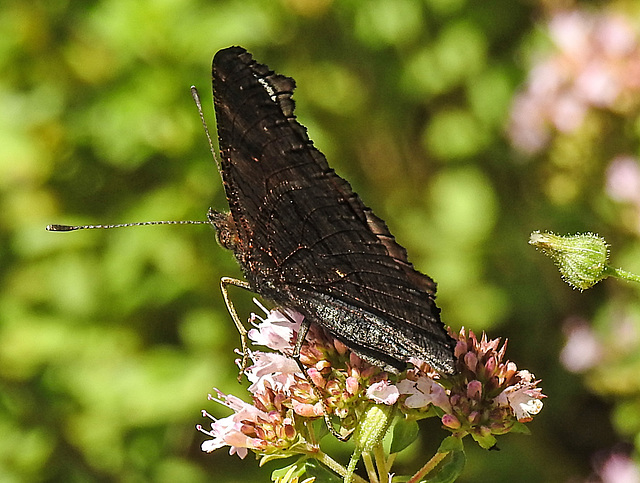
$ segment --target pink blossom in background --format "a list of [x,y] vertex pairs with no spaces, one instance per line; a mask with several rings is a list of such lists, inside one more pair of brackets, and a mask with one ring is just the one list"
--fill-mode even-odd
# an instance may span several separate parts
[[611,324],[614,337],[619,343],[619,348],[622,353],[635,353],[640,345],[640,334],[638,328],[640,326],[638,322],[638,316],[632,311],[630,311],[619,315],[617,313],[615,317],[615,322]]
[[640,483],[640,469],[636,463],[631,458],[625,454],[619,453],[613,453],[605,460],[597,471],[602,483]]
[[602,354],[602,348],[600,343],[588,322],[578,318],[568,320],[564,325],[564,331],[567,337],[565,345],[560,354],[560,360],[564,367],[571,372],[578,373],[583,372],[594,366],[600,361]]
[[606,173],[606,190],[608,195],[614,200],[624,202],[630,202],[640,206],[640,160],[631,156],[618,156],[611,161]]
[[616,156],[611,162],[606,172],[606,191],[610,198],[616,201],[632,204],[635,209],[637,221],[636,222],[636,228],[640,233],[640,160],[631,156]]
[[637,95],[640,90],[640,40],[638,34],[623,15],[577,11],[557,13],[550,20],[547,27],[550,38],[556,49],[554,53],[540,60],[530,71],[525,89],[516,96],[513,103],[508,134],[514,146],[526,153],[533,154],[543,149],[548,143],[554,131],[569,133],[579,128],[590,108],[611,109],[622,95]]

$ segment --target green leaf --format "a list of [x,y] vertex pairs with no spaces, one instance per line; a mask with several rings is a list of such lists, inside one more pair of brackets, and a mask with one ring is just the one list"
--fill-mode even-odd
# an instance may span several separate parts
[[262,466],[267,463],[274,460],[289,458],[293,456],[293,454],[289,453],[272,453],[274,454],[269,454],[261,455],[260,457],[259,466]]
[[526,435],[530,435],[532,433],[531,432],[528,426],[524,424],[516,421],[510,430],[510,432],[526,434]]
[[463,450],[458,451],[453,451],[447,458],[446,462],[442,464],[437,474],[432,478],[423,481],[426,483],[449,483],[454,481],[459,477],[463,470],[466,462],[466,456]]
[[282,483],[286,483],[290,481],[295,478],[303,476],[306,472],[306,463],[307,457],[302,457],[294,463],[290,465],[273,471],[271,475],[271,480],[275,482]]
[[309,458],[306,462],[306,475],[310,477],[316,477],[315,483],[340,483],[343,481],[341,477],[333,473],[324,466],[317,461]]
[[390,449],[390,453],[398,453],[403,450],[416,440],[419,430],[419,424],[414,420],[410,420],[403,418],[397,421],[393,427],[392,441]]
[[459,451],[463,451],[463,446],[462,439],[458,437],[454,436],[449,436],[443,440],[438,450],[438,452],[442,453]]
[[471,433],[471,435],[476,442],[484,449],[491,449],[496,445],[497,441],[495,437],[491,433],[483,434]]
[[271,481],[279,483],[288,483],[297,478],[301,481],[311,478],[315,478],[314,483],[342,483],[342,478],[333,473],[317,461],[306,456],[303,456],[294,463],[290,465],[273,471],[271,475]]
[[[326,435],[330,434],[325,421],[324,418],[319,418],[312,422],[312,429],[315,437],[315,441],[318,442],[322,440]],[[305,423],[308,424],[310,423]]]

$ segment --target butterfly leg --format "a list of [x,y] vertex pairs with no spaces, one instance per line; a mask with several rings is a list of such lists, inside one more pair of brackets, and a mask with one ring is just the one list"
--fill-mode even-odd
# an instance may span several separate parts
[[[305,318],[301,323],[293,350],[292,357],[297,361],[299,361],[301,348],[305,340],[310,327],[311,322],[310,322]],[[292,319],[289,320],[293,321]]]
[[[300,360],[300,354],[301,348],[306,338],[311,323],[305,319],[302,321],[291,356],[296,362],[301,372],[309,383],[317,398],[322,401],[324,410],[324,417],[325,423],[330,433],[337,439],[344,442],[351,437],[353,430],[346,435],[340,434],[334,427],[329,414],[329,409],[315,384],[308,375],[305,367]],[[242,350],[243,356],[240,372],[238,379],[240,380],[243,372],[247,365],[249,354],[247,339],[247,331],[240,319],[228,293],[227,287],[231,285],[248,290],[252,290],[248,282],[228,277],[223,277],[220,282],[224,301],[227,308],[241,337]],[[290,320],[295,323],[284,310],[283,314]]]
[[248,282],[228,277],[222,277],[220,283],[224,301],[228,311],[241,337],[242,359],[238,380],[240,380],[244,370],[247,366],[249,356],[249,352],[247,340],[247,331],[240,319],[228,293],[227,287],[231,285],[251,291],[251,287]]

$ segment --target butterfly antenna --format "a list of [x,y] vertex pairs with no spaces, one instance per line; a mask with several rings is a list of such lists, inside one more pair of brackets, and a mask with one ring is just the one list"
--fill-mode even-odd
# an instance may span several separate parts
[[[89,229],[107,229],[127,227],[153,225],[170,225],[177,224],[181,225],[192,224],[211,224],[211,221],[197,221],[187,220],[185,221],[154,221],[104,225],[71,225],[51,224],[46,227],[46,231],[65,232]],[[199,94],[195,86],[191,86],[191,93],[197,107],[201,120],[210,148],[212,155],[219,170],[220,166],[204,116],[201,102]]]
[[196,87],[191,85],[191,93],[198,110],[199,114],[204,130],[206,136],[210,147],[210,151],[217,166],[219,171],[221,172],[221,166],[216,153],[204,115],[200,97]]
[[203,224],[211,224],[211,221],[191,220],[184,220],[180,221],[156,221],[140,222],[120,224],[100,225],[67,225],[55,224],[47,225],[46,229],[47,231],[66,232],[87,229],[107,229],[127,227],[153,225],[183,225],[192,224],[196,225]]

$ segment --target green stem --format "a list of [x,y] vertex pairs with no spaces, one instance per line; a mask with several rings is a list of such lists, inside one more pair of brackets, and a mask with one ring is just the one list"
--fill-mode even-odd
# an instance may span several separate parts
[[379,477],[380,483],[385,483],[389,481],[389,471],[395,458],[395,454],[390,456],[387,460],[382,443],[374,448],[374,455],[376,463],[377,470]]
[[379,483],[378,476],[376,472],[376,468],[374,464],[370,453],[366,452],[362,454],[362,458],[369,477],[370,483]]
[[422,468],[407,481],[407,483],[418,483],[423,477],[431,472],[450,452],[449,451],[445,452],[439,452],[434,455]]
[[604,271],[605,276],[611,276],[629,281],[640,282],[640,276],[624,270],[618,268],[614,268],[607,266]]
[[[344,478],[347,474],[347,469],[334,460],[329,456],[321,451],[320,451],[309,454],[316,459],[322,464],[337,474]],[[353,483],[368,483],[364,479],[353,473],[351,476]]]

